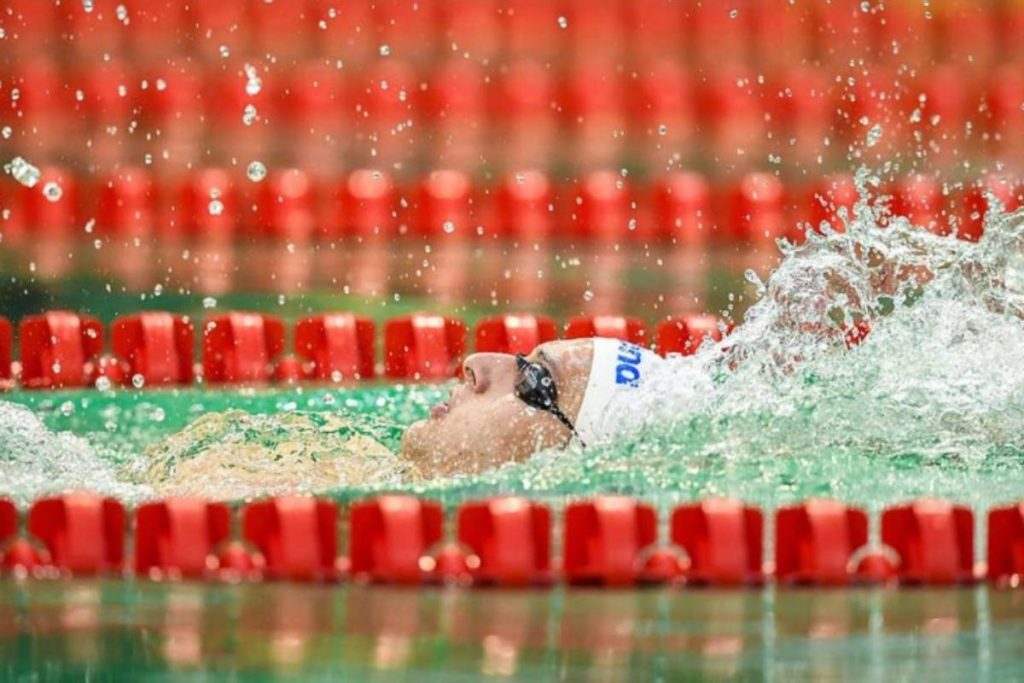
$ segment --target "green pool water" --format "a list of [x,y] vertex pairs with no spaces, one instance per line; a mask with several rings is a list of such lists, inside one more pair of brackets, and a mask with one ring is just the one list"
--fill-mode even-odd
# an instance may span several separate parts
[[270,584],[217,585],[75,580],[14,582],[0,580],[0,679],[16,681],[199,680],[516,681],[837,680],[868,681],[911,680],[1010,681],[1024,677],[1024,592],[971,588],[955,590],[804,590],[496,591]]

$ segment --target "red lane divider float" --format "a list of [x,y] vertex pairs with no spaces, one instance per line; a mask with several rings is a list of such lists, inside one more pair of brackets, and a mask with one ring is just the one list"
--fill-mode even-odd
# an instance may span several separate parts
[[388,321],[385,327],[385,375],[390,379],[421,380],[443,380],[451,378],[460,372],[462,359],[466,350],[466,327],[463,321],[434,314],[419,313]]
[[613,496],[606,496],[583,502],[573,503],[566,507],[563,543],[563,576],[566,581],[573,584],[591,584],[611,586],[633,585],[643,580],[643,552],[657,541],[657,522],[654,508],[630,498]]
[[125,365],[125,375],[135,383],[135,377],[141,378],[143,385],[190,385],[194,378],[193,358],[194,342],[194,326],[187,317],[164,312],[148,312],[114,319],[111,328],[111,342],[113,354]]
[[529,354],[540,344],[557,339],[558,329],[554,320],[548,317],[529,314],[506,314],[481,320],[477,325],[475,331],[475,351],[515,354]]
[[825,500],[810,500],[799,505],[780,509],[776,512],[775,535],[775,576],[778,581],[787,583],[821,585],[844,585],[852,581],[851,561],[855,552],[865,546],[868,540],[868,520],[865,511],[837,502]]
[[375,375],[374,365],[376,328],[372,320],[348,313],[327,313],[303,319],[296,323],[294,342],[296,354],[308,369],[303,371],[304,376],[320,381],[371,380]]
[[554,578],[551,565],[551,511],[545,506],[522,498],[496,498],[460,506],[457,519],[458,540],[474,553],[466,560],[473,583],[486,585],[505,586],[534,585],[550,582]]
[[338,577],[337,548],[337,505],[330,501],[306,497],[278,497],[273,499],[249,504],[244,507],[242,518],[242,536],[261,553],[266,577],[273,579],[300,581],[330,580]]
[[774,561],[764,561],[762,511],[730,499],[709,499],[679,506],[672,512],[668,542],[659,540],[657,514],[652,506],[628,497],[603,496],[570,504],[564,510],[561,568],[553,566],[552,512],[546,505],[522,498],[500,497],[462,504],[456,513],[455,538],[445,543],[443,511],[439,503],[404,495],[385,495],[357,502],[348,511],[349,556],[339,556],[339,507],[333,502],[311,497],[283,496],[244,505],[235,542],[229,505],[194,499],[173,499],[142,504],[133,513],[134,556],[125,558],[126,511],[118,501],[84,492],[37,500],[27,514],[27,537],[18,537],[19,512],[13,503],[0,499],[0,568],[17,576],[118,574],[130,566],[138,577],[158,579],[261,579],[296,581],[332,581],[348,577],[361,582],[416,584],[447,582],[502,587],[544,585],[560,580],[573,585],[624,586],[682,581],[689,585],[756,586],[770,580],[789,585],[844,586],[856,582],[950,585],[986,578],[997,586],[1020,587],[1024,573],[1024,502],[990,510],[988,517],[988,565],[973,566],[972,511],[945,501],[919,500],[882,511],[882,547],[869,546],[867,513],[837,501],[811,500],[776,511]]
[[209,318],[203,323],[202,364],[204,381],[214,384],[231,383],[260,383],[269,381],[273,375],[275,362],[285,349],[284,324],[278,317],[253,313],[234,312]]
[[1015,505],[994,509],[989,512],[988,519],[987,554],[987,571],[989,580],[995,583],[1011,585],[1015,587],[1020,586],[1024,575],[1024,501]]
[[349,571],[354,580],[409,584],[420,583],[431,579],[436,562],[428,553],[442,538],[443,513],[439,504],[409,496],[383,496],[353,504],[350,511],[350,548]]
[[966,583],[974,581],[973,514],[968,508],[939,500],[920,500],[904,505],[885,509],[881,519],[881,542],[893,549],[899,558],[896,574],[901,583],[939,585]]
[[74,388],[88,386],[92,382],[96,359],[102,351],[104,341],[102,324],[97,318],[64,311],[54,311],[22,319],[19,328],[20,353],[22,373],[22,385],[27,388]]
[[686,580],[691,583],[713,585],[731,585],[758,584],[764,581],[763,564],[763,516],[760,510],[733,500],[715,499],[678,507],[671,516],[671,539],[687,553],[690,562],[685,573]]
[[646,344],[647,330],[645,323],[638,318],[625,316],[611,315],[597,315],[593,316],[580,316],[572,318],[566,324],[565,339],[601,337],[621,339],[635,344],[642,345]]
[[74,574],[89,575],[121,572],[124,561],[124,535],[126,515],[121,503],[113,499],[87,493],[74,493],[36,501],[29,511],[27,530],[45,545],[50,557],[50,563],[60,571]]
[[726,323],[715,316],[705,315],[685,315],[679,317],[666,319],[657,325],[655,336],[655,349],[660,355],[665,356],[672,352],[684,355],[693,355],[707,337],[715,341],[721,341],[724,335],[731,331],[732,325]]
[[227,505],[196,499],[180,498],[141,505],[135,512],[134,570],[139,575],[154,578],[200,578],[210,576],[219,564],[213,550],[229,538],[232,515]]

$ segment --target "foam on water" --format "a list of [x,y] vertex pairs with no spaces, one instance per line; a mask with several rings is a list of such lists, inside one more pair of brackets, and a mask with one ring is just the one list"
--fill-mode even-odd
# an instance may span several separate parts
[[[543,452],[526,462],[479,475],[407,485],[450,500],[500,491],[558,497],[600,491],[645,495],[667,503],[700,495],[732,494],[766,506],[814,495],[829,495],[871,506],[919,495],[940,495],[983,505],[1019,497],[1024,489],[1024,212],[991,215],[980,243],[930,235],[888,214],[865,190],[874,180],[863,171],[859,177],[863,198],[842,231],[825,230],[798,247],[783,245],[783,261],[761,288],[761,297],[723,343],[704,345],[696,356],[669,358],[666,372],[644,388],[636,408],[649,416],[644,427],[607,448]],[[150,489],[130,484],[109,456],[71,435],[51,432],[28,410],[0,402],[0,493],[23,499],[63,488],[87,488],[131,499],[150,495]],[[846,349],[845,331],[867,319],[873,328],[862,344]],[[354,495],[374,487],[373,478],[338,489],[339,495]],[[280,432],[296,415],[259,420]]]

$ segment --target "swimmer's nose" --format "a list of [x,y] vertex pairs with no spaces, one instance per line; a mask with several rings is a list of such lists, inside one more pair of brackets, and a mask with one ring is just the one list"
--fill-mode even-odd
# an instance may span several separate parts
[[507,374],[511,380],[510,372],[514,365],[514,356],[496,353],[476,353],[467,357],[463,364],[464,375],[467,383],[475,393],[482,393],[499,383]]

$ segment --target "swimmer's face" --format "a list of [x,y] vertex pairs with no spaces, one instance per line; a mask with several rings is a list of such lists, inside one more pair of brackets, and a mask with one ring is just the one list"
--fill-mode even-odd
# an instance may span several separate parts
[[[468,357],[464,364],[464,380],[452,390],[449,400],[433,407],[430,418],[413,424],[403,437],[402,455],[414,461],[425,476],[478,472],[509,461],[523,461],[538,450],[567,444],[571,439],[571,431],[552,414],[529,407],[513,393],[517,372],[515,355],[478,352]],[[589,377],[593,351],[592,342],[588,339],[549,342],[539,346],[526,359],[543,365],[551,372],[558,394],[558,405],[573,423],[577,418]]]

